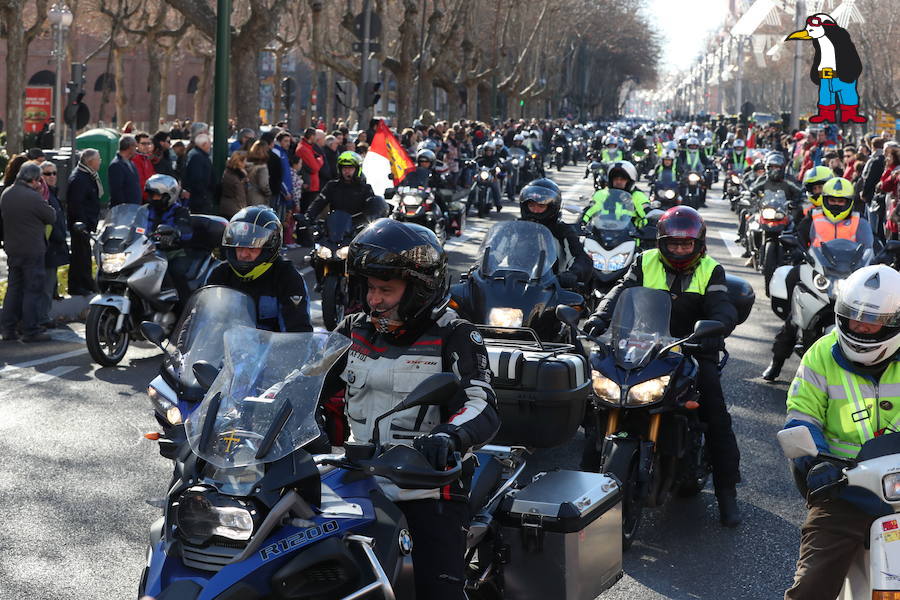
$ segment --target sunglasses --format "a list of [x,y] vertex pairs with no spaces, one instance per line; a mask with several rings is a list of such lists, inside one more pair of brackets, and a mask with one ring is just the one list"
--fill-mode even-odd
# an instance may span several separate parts
[[807,17],[806,24],[814,27],[823,26],[836,26],[836,23],[833,22],[825,21],[819,17],[815,16]]
[[57,171],[44,171],[42,174],[46,176],[55,176],[57,175]]

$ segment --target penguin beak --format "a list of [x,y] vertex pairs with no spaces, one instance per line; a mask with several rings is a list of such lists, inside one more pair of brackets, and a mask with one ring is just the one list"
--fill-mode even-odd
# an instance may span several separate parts
[[813,39],[805,29],[791,33],[784,41],[791,40],[809,40]]

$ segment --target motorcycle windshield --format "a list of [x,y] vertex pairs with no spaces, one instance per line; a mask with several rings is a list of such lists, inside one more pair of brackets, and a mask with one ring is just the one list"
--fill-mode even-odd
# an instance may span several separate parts
[[343,241],[346,235],[354,230],[353,218],[351,214],[347,212],[339,210],[335,210],[328,215],[325,222],[328,241],[337,244]]
[[783,209],[787,203],[784,191],[782,190],[766,190],[760,202],[760,206],[764,208],[768,207],[772,208]]
[[660,173],[656,183],[656,187],[663,190],[670,189],[677,189],[678,183],[675,178],[675,174],[673,170],[669,169],[670,170],[662,170]]
[[836,239],[823,243],[820,247],[813,246],[810,250],[813,257],[817,264],[821,266],[825,275],[837,278],[843,278],[847,277],[859,268],[868,264],[871,257],[871,244],[844,239]]
[[195,388],[199,386],[193,373],[193,365],[199,361],[205,361],[216,367],[221,367],[224,354],[224,333],[232,327],[241,326],[254,328],[257,322],[255,302],[251,297],[234,289],[222,286],[208,286],[198,290],[189,299],[175,330],[172,340],[176,348],[173,372],[180,383],[187,388]]
[[510,221],[495,225],[487,234],[481,246],[479,255],[483,258],[479,269],[482,275],[491,276],[500,271],[514,271],[526,273],[531,278],[540,278],[551,271],[558,258],[557,245],[549,229],[537,223],[526,221]]
[[225,361],[224,367],[196,411],[185,419],[185,432],[194,454],[217,467],[225,469],[268,463],[279,460],[316,438],[320,433],[315,416],[320,393],[328,371],[350,346],[350,340],[338,333],[276,333],[240,326],[229,329],[224,335]]
[[123,240],[128,244],[138,235],[147,235],[146,227],[148,226],[148,205],[126,204],[119,204],[111,209],[105,221],[105,225],[99,241],[105,242],[111,239]]
[[524,148],[516,147],[510,147],[508,150],[508,154],[510,159],[517,158],[523,161],[526,155],[526,152]]
[[609,331],[610,338],[616,362],[619,367],[630,370],[644,365],[658,348],[675,340],[669,334],[671,303],[670,296],[666,291],[641,287],[626,288],[618,298]]

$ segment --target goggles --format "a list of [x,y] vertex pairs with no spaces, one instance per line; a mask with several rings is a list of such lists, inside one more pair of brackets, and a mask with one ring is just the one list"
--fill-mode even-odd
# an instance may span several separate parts
[[836,23],[824,20],[817,16],[811,16],[806,19],[806,24],[812,26],[816,27],[823,26],[836,26]]

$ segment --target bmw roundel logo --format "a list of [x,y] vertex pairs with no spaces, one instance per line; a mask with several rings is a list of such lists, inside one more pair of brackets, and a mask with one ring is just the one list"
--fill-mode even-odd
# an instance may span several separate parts
[[409,531],[406,529],[401,529],[398,541],[400,550],[403,555],[409,555],[412,551],[413,545],[413,541]]

